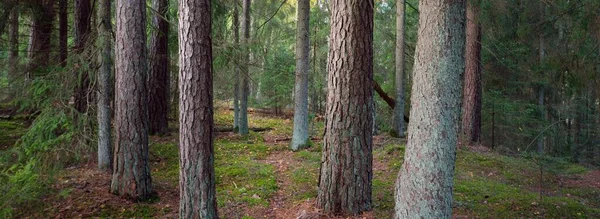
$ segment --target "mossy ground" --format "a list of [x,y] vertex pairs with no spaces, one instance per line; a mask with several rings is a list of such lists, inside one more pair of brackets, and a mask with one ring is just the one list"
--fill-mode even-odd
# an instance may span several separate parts
[[[301,208],[308,209],[316,196],[321,154],[321,142],[317,137],[312,148],[295,152],[288,151],[288,140],[278,141],[291,137],[292,121],[288,118],[275,118],[262,115],[250,114],[250,127],[269,127],[270,131],[242,136],[231,133],[218,133],[215,143],[215,165],[219,214],[224,218],[294,218]],[[494,153],[483,153],[459,150],[456,163],[454,215],[479,218],[600,218],[600,189],[592,186],[574,186],[567,180],[578,180],[590,170],[578,165],[564,163],[553,166],[544,165],[542,199],[539,198],[539,166],[533,158],[520,158],[504,156]],[[87,177],[87,181],[109,181],[108,174],[76,174],[71,170],[65,170],[54,193],[45,199],[46,209],[59,206],[56,211],[47,211],[43,216],[73,215],[65,213],[74,209],[89,209],[87,216],[128,218],[133,217],[143,218],[150,217],[162,218],[177,217],[178,200],[177,191],[179,169],[177,132],[167,136],[152,136],[150,147],[150,158],[154,184],[159,195],[158,200],[147,203],[134,203],[121,200],[107,193],[108,182],[97,184],[98,190],[90,189],[85,198],[87,183],[71,183],[75,179]],[[379,135],[374,142],[373,211],[367,215],[371,218],[388,218],[393,214],[394,204],[393,186],[402,163],[405,148],[403,141]],[[218,110],[215,116],[216,126],[224,127],[232,125],[232,111]],[[322,123],[315,125],[314,133],[322,133],[323,127]],[[73,203],[78,206],[64,210],[65,202]],[[77,169],[94,169],[88,165]]]

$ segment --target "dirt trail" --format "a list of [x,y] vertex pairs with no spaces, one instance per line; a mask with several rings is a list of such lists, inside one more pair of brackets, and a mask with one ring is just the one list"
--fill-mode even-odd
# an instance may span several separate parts
[[287,194],[286,190],[292,182],[286,177],[284,177],[284,173],[289,169],[290,165],[294,165],[294,160],[289,158],[293,157],[293,152],[289,151],[273,151],[265,160],[265,162],[274,166],[276,178],[278,189],[274,196],[270,199],[270,207],[267,218],[288,218],[297,216],[292,214],[294,212],[289,212],[289,204],[286,204],[289,197]]
[[577,178],[571,179],[567,179],[565,184],[569,187],[587,187],[594,188],[600,190],[600,170],[594,170],[588,172],[584,174],[578,175]]

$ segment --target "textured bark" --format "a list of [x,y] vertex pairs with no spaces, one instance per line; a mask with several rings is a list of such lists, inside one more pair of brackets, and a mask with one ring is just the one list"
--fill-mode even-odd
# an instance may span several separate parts
[[59,0],[59,62],[62,67],[65,67],[67,63],[66,62],[68,55],[67,43],[68,35],[68,27],[67,0]]
[[111,110],[110,106],[112,98],[112,88],[113,84],[111,80],[112,65],[111,54],[112,39],[111,14],[111,0],[100,0],[98,8],[98,20],[100,24],[98,27],[98,48],[100,52],[98,57],[100,65],[98,72],[98,101],[97,105],[98,111],[97,115],[98,123],[98,168],[103,171],[111,172],[112,162],[111,126]]
[[19,58],[19,12],[18,8],[13,8],[10,15],[9,39],[9,50],[8,59],[9,67],[8,78],[9,84],[14,81],[14,80],[18,74]]
[[[234,102],[234,120],[233,129],[237,132],[239,125],[239,115],[240,109],[239,102],[240,90],[239,92],[240,72],[240,65],[236,63],[234,67],[235,75],[234,92],[233,90]],[[234,32],[234,45],[236,48],[234,57],[237,63],[239,49],[239,18],[238,1],[236,0],[234,6],[233,24]]]
[[115,102],[116,110],[115,117],[116,131],[113,173],[111,188],[112,193],[136,200],[144,200],[150,196],[152,189],[149,163],[148,158],[148,119],[146,77],[147,71],[146,48],[146,0],[118,0],[116,10],[116,78],[116,98]]
[[317,201],[317,206],[326,212],[335,214],[354,215],[371,209],[372,181],[372,150],[373,70],[373,0],[330,0],[331,14],[331,27],[329,41],[328,70],[328,86],[326,115],[326,123],[320,173]]
[[295,89],[294,95],[295,101],[293,136],[291,143],[291,149],[295,151],[309,146],[308,117],[308,83],[309,61],[309,24],[310,0],[298,0],[297,19],[296,52],[296,66]]
[[153,9],[159,13],[154,15],[152,19],[153,25],[157,29],[152,32],[150,43],[149,78],[148,82],[149,100],[148,106],[149,110],[149,134],[162,134],[167,133],[168,129],[168,120],[167,122],[169,107],[168,103],[169,91],[169,65],[168,40],[169,24],[164,18],[166,17],[168,9],[168,0],[153,0]]
[[395,189],[395,218],[452,218],[452,195],[456,150],[459,128],[461,105],[462,83],[465,61],[464,57],[465,39],[465,0],[455,0],[453,1],[420,1],[419,25],[417,46],[415,56],[413,81],[411,101],[411,121],[408,127],[408,143],[406,147],[405,158],[397,179]]
[[[83,55],[85,50],[91,29],[90,23],[91,19],[91,0],[75,0],[74,3],[74,37],[75,44],[74,47],[74,51],[78,54],[79,58],[77,62],[81,63],[80,66],[89,61],[84,59],[85,55]],[[74,72],[76,80],[76,85],[74,95],[74,105],[76,110],[80,112],[87,112],[88,101],[90,82],[88,69],[79,69],[76,67]]]
[[239,124],[238,130],[239,134],[249,134],[248,125],[248,98],[250,93],[249,82],[249,60],[250,52],[247,46],[248,46],[250,35],[250,12],[251,0],[243,0],[243,8],[242,25],[241,23],[244,47],[243,54],[241,58],[242,65],[241,68],[241,75],[242,79],[241,88],[239,116]]
[[397,0],[396,3],[397,10],[396,15],[396,33],[395,68],[396,100],[394,110],[394,124],[397,137],[404,137],[405,124],[403,119],[404,117],[405,104],[404,79],[405,59],[404,50],[405,46],[404,42],[405,32],[405,0]]
[[180,65],[179,76],[180,105],[180,148],[180,206],[179,210],[180,218],[217,218],[217,212],[214,165],[214,148],[212,75],[211,22],[211,0],[180,0],[179,11],[179,61]]
[[467,18],[466,33],[465,64],[465,70],[463,96],[462,125],[462,134],[465,140],[466,140],[471,144],[479,142],[481,132],[482,82],[481,78],[482,73],[481,62],[481,26],[479,22],[479,6],[478,1],[470,0],[467,4],[467,10],[466,14]]
[[49,64],[49,60],[51,49],[51,38],[53,29],[54,13],[54,0],[41,0],[31,4],[32,14],[32,23],[29,46],[28,47],[28,53],[29,63],[27,69],[27,78],[31,79],[34,75],[34,73],[46,68]]

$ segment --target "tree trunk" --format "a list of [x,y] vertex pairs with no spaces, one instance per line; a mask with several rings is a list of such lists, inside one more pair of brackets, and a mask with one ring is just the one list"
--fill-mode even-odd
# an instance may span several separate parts
[[54,19],[54,0],[40,0],[32,5],[32,25],[28,53],[29,63],[27,69],[27,78],[31,80],[36,72],[44,70],[49,65],[49,61],[51,50],[51,38],[54,27],[53,23]]
[[116,73],[116,97],[115,104],[116,108],[115,119],[116,126],[115,153],[111,191],[115,194],[136,200],[143,200],[148,198],[152,191],[150,171],[148,156],[148,118],[146,80],[147,69],[146,50],[146,0],[118,0],[116,10]]
[[404,137],[405,124],[404,121],[405,99],[404,84],[404,77],[405,57],[404,53],[405,21],[405,0],[397,0],[396,3],[397,10],[396,17],[396,33],[395,68],[396,100],[394,110],[394,124],[397,137]]
[[372,183],[372,150],[373,70],[373,0],[330,0],[331,14],[331,27],[329,40],[328,71],[328,88],[326,114],[326,123],[320,173],[317,201],[317,206],[326,212],[336,214],[355,215],[371,209]]
[[9,84],[12,84],[17,76],[19,70],[18,65],[19,67],[19,11],[17,7],[12,9],[10,16],[9,39],[9,46],[10,44],[8,59],[9,66],[8,79]]
[[469,0],[467,4],[466,42],[465,53],[465,70],[463,96],[462,127],[462,134],[469,144],[477,143],[480,139],[481,127],[481,121],[482,85],[481,76],[482,72],[481,65],[481,26],[479,22],[479,5],[477,0]]
[[59,62],[62,67],[66,67],[66,61],[68,57],[68,40],[67,42],[68,36],[68,25],[67,0],[59,0]]
[[217,209],[214,166],[214,148],[212,74],[211,13],[211,0],[181,0],[179,7],[179,59],[180,67],[179,76],[180,106],[180,180],[179,184],[180,190],[180,218],[217,218]]
[[418,37],[415,59],[411,103],[411,121],[408,127],[408,143],[406,147],[405,158],[397,179],[395,189],[395,218],[452,218],[452,198],[453,180],[461,109],[462,81],[465,64],[464,54],[465,44],[465,0],[453,1],[420,1],[420,6]]
[[[91,0],[75,0],[74,3],[74,26],[75,44],[74,49],[80,58],[76,62],[81,64],[78,66],[82,66],[89,60],[84,60],[85,55],[83,55],[86,47],[89,35],[91,31],[90,20],[91,22]],[[87,69],[78,69],[79,67],[75,67],[75,73],[76,83],[74,101],[75,109],[79,112],[87,112],[87,108],[88,102],[90,81],[89,80],[89,73]]]
[[305,148],[309,146],[308,117],[308,82],[309,60],[309,24],[310,2],[309,0],[298,0],[296,47],[296,66],[295,89],[295,101],[294,122],[293,135],[291,145],[291,149],[294,151]]
[[250,51],[248,48],[250,33],[250,12],[251,0],[243,0],[243,8],[242,25],[241,23],[243,38],[243,50],[241,72],[242,81],[241,88],[241,94],[239,118],[239,133],[244,135],[249,133],[248,126],[248,99],[250,91],[249,86],[249,56]]
[[235,48],[234,59],[234,63],[235,78],[233,95],[234,97],[234,121],[233,128],[236,133],[239,128],[239,118],[240,108],[239,104],[240,90],[239,91],[240,83],[240,64],[238,61],[240,48],[239,39],[239,16],[238,1],[236,0],[234,6],[233,25],[234,31],[234,44]]
[[152,33],[150,41],[150,58],[148,87],[149,93],[148,97],[149,101],[148,105],[149,111],[149,134],[163,134],[168,132],[168,120],[167,122],[169,108],[168,104],[169,88],[169,65],[168,42],[169,23],[163,18],[166,18],[169,4],[168,0],[153,0],[153,9],[159,13],[154,15],[152,19],[153,25],[157,28]]
[[98,168],[103,171],[107,172],[111,172],[112,162],[111,126],[111,110],[110,106],[112,98],[112,86],[114,86],[111,80],[112,67],[111,52],[112,44],[111,7],[111,0],[100,0],[98,10],[98,19],[100,24],[98,27],[98,48],[100,52],[99,57],[98,55],[100,66],[98,73],[98,106],[98,112],[97,116],[98,122]]

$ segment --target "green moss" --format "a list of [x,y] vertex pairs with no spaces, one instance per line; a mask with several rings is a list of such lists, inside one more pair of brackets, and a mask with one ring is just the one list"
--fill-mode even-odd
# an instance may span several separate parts
[[165,143],[151,143],[149,147],[150,160],[151,164],[152,172],[152,177],[169,182],[172,186],[178,185],[179,175],[179,150],[177,144],[178,143],[169,142]]
[[293,201],[299,201],[316,197],[317,193],[317,188],[321,153],[307,150],[296,152],[293,158],[295,160],[294,165],[289,166],[287,171],[283,173],[283,177],[290,179],[290,182],[288,190]]
[[475,212],[480,217],[503,218],[519,218],[524,217],[528,218],[535,217],[562,218],[578,218],[595,217],[600,216],[600,211],[580,203],[570,198],[558,196],[548,197],[543,197],[543,201],[540,204],[539,194],[525,189],[480,177],[475,177],[465,180],[456,180],[454,191],[455,207],[462,208]]
[[295,157],[299,158],[302,161],[308,161],[312,163],[319,162],[320,162],[321,158],[321,154],[319,153],[309,151],[303,150],[305,151],[300,151],[296,153],[295,152]]
[[221,207],[225,203],[231,202],[236,203],[245,203],[251,206],[260,204],[266,206],[269,204],[268,199],[276,192],[277,188],[273,166],[253,160],[247,157],[239,158],[232,162],[227,162],[221,159],[217,161],[216,165],[217,187],[217,193],[220,195],[218,200]]
[[101,210],[97,215],[93,215],[93,217],[97,217],[124,218],[152,218],[156,216],[159,211],[155,208],[149,205],[145,204],[138,204],[131,208],[125,208],[117,206],[104,206]]

